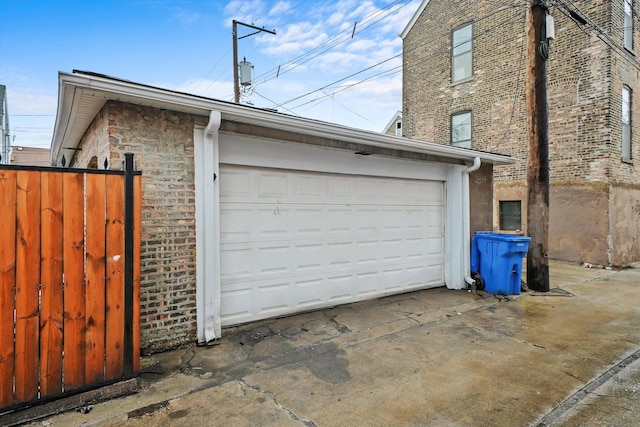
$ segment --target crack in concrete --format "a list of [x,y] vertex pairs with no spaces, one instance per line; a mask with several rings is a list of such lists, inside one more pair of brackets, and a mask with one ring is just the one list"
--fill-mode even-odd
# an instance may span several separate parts
[[287,408],[278,401],[277,398],[270,393],[263,390],[258,386],[247,383],[243,378],[238,379],[238,383],[242,391],[244,396],[246,396],[246,391],[244,387],[249,388],[271,400],[277,407],[284,411],[288,413],[290,417],[295,421],[300,422],[307,427],[318,427],[312,421],[303,419],[298,416],[291,410]]
[[240,378],[236,381],[238,382],[241,389],[245,396],[246,396],[246,392],[245,387],[253,390],[258,393],[262,393],[269,394],[264,392],[263,391],[259,386],[258,386],[247,383],[245,379],[244,378]]
[[632,363],[640,358],[640,348],[633,353],[614,365],[602,374],[591,381],[566,399],[559,405],[536,422],[531,426],[540,427],[545,427],[550,425],[588,396],[592,394],[597,388],[612,378]]
[[315,423],[310,420],[306,420],[301,418],[298,416],[291,410],[285,407],[273,396],[269,395],[269,396],[274,403],[281,409],[289,414],[289,415],[294,421],[302,423],[304,426],[309,427],[317,427]]
[[336,315],[329,317],[329,320],[333,323],[336,330],[342,334],[345,333],[352,333],[351,329],[337,321],[336,319]]

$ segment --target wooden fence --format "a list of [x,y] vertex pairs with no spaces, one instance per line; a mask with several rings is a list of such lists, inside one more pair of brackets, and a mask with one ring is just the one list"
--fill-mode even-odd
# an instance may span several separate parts
[[141,176],[133,171],[133,155],[126,154],[126,172],[48,168],[0,167],[0,211],[2,227],[0,234],[0,413],[17,409],[133,377],[139,372],[140,197]]

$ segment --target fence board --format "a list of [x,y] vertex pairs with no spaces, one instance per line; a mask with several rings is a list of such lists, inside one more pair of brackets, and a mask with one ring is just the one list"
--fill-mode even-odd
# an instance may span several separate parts
[[105,348],[105,216],[105,175],[87,175],[86,182],[86,282],[86,344],[85,375],[87,383],[99,382],[104,380]]
[[124,254],[124,188],[123,181],[118,176],[106,176],[107,195],[106,210],[107,215],[106,228],[107,288],[106,333],[106,379],[112,379],[121,378],[124,374],[124,359],[122,350],[124,346]]
[[63,316],[63,262],[62,258],[63,250],[63,188],[62,174],[55,172],[42,172],[41,181],[41,230],[41,282],[40,347],[40,387],[42,396],[49,396],[62,392]]
[[3,216],[2,220],[7,225],[0,234],[0,407],[7,407],[13,404],[14,352],[14,298],[15,276],[15,235],[16,203],[16,171],[0,171],[0,210]]
[[66,174],[63,179],[64,219],[63,217],[64,231],[63,249],[64,257],[64,275],[65,279],[64,288],[64,383],[65,389],[80,387],[85,384],[84,373],[84,328],[85,324],[84,251],[84,174]]
[[38,394],[38,376],[33,374],[39,371],[39,301],[40,275],[40,173],[31,171],[18,171],[17,176],[16,208],[17,212],[16,249],[16,278],[15,369],[15,397],[17,401],[23,402],[35,399]]
[[[125,226],[125,175],[110,172],[100,173],[10,166],[0,168],[0,211],[3,215],[3,229],[0,235],[0,412],[22,408],[43,399],[80,392],[88,387],[98,387],[108,381],[129,378],[140,371],[140,226],[141,176],[133,174],[133,208],[127,208],[127,216],[134,223]],[[126,299],[129,309],[125,310],[125,283],[133,287],[133,301]],[[125,334],[125,325],[133,329],[132,334]],[[125,253],[125,243],[134,251]]]

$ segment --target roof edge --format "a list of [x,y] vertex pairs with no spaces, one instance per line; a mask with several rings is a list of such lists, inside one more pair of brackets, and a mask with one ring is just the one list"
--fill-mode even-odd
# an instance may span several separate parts
[[409,32],[413,27],[424,10],[430,1],[431,0],[422,0],[422,2],[419,6],[407,25],[404,30],[400,33],[399,37],[403,39],[406,37]]
[[[308,135],[326,137],[349,142],[356,142],[365,145],[429,154],[458,160],[471,161],[477,156],[484,162],[500,165],[517,163],[518,160],[508,156],[455,147],[443,144],[387,135],[377,132],[353,128],[337,124],[293,116],[275,112],[145,85],[101,75],[78,72],[70,73],[60,72],[58,108],[52,143],[50,160],[52,165],[60,164],[63,145],[65,149],[77,148],[80,142],[80,137],[73,137],[79,140],[69,140],[67,129],[72,125],[77,128],[78,124],[74,122],[73,106],[78,103],[84,89],[102,92],[105,96],[105,100],[122,100],[143,105],[152,104],[157,107],[182,111],[208,116],[211,111],[220,111],[223,119],[236,121],[278,129],[283,129]],[[91,123],[85,123],[85,130]]]

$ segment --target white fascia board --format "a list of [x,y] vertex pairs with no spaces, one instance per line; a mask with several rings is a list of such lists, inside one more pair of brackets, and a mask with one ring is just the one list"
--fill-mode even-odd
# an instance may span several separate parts
[[400,38],[404,40],[404,39],[413,27],[424,10],[428,4],[430,0],[422,0],[422,2],[419,6],[414,14],[405,28],[400,34]]
[[[478,156],[485,163],[500,165],[517,163],[517,159],[502,155],[482,152],[440,144],[387,135],[376,132],[352,128],[340,125],[276,113],[260,109],[162,89],[106,77],[75,73],[71,74],[60,72],[59,77],[60,91],[57,118],[51,150],[51,164],[58,164],[61,157],[62,146],[74,148],[80,143],[81,134],[69,140],[67,129],[73,121],[72,112],[73,105],[79,103],[79,97],[98,95],[106,100],[114,100],[155,107],[164,109],[208,116],[211,111],[219,111],[222,115],[223,120],[229,120],[307,135],[316,136],[375,147],[420,153],[471,162]],[[84,130],[90,126],[88,122]]]
[[57,165],[57,161],[61,156],[62,145],[69,123],[74,94],[73,88],[65,89],[65,83],[60,77],[59,81],[58,100],[56,119],[54,127],[54,132],[52,139],[50,153],[50,165],[55,166]]

